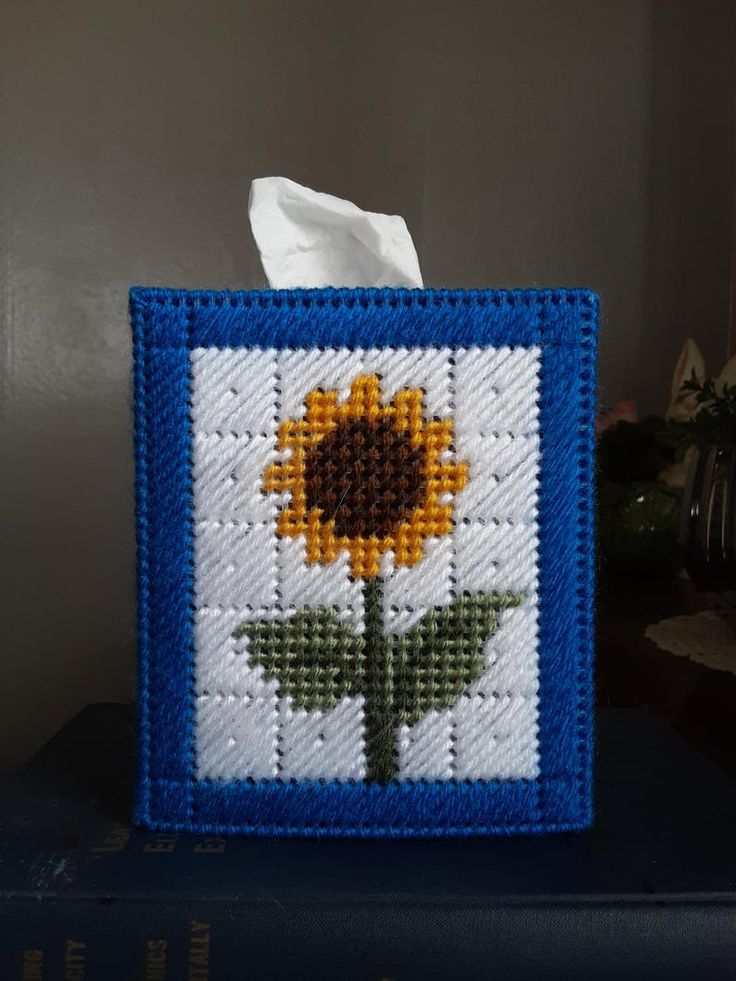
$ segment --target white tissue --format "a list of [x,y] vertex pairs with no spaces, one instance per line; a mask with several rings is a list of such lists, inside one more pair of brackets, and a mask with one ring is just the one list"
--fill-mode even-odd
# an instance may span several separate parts
[[325,193],[316,192],[283,177],[267,177],[252,181],[249,202],[249,214],[252,230],[266,276],[272,288],[385,286],[394,287],[423,287],[417,253],[403,217],[366,212],[350,202]]

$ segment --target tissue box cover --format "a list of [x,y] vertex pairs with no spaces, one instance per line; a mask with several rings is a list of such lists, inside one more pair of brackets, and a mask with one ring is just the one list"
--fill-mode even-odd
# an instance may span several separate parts
[[591,822],[593,527],[592,495],[597,297],[587,290],[501,291],[333,289],[227,293],[135,288],[130,293],[134,332],[139,604],[139,773],[136,820],[155,829],[270,835],[397,837],[535,833],[582,829]]

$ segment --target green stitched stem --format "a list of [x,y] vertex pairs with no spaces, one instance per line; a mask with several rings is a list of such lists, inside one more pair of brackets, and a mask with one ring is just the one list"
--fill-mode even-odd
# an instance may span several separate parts
[[367,579],[363,589],[364,607],[365,709],[365,727],[367,770],[367,777],[369,781],[387,784],[396,777],[396,736],[393,707],[392,648],[390,638],[383,633],[383,584],[380,578]]

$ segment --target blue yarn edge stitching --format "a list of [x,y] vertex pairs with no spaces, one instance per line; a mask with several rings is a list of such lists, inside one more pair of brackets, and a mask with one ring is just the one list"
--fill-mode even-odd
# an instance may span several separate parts
[[[243,293],[134,288],[129,296],[134,333],[136,466],[139,605],[139,774],[135,820],[152,828],[210,833],[246,833],[267,835],[409,837],[529,833],[580,830],[591,824],[593,551],[592,544],[592,476],[597,296],[587,289],[493,291],[327,290],[258,291]],[[220,783],[194,780],[191,479],[191,421],[189,417],[189,350],[199,346],[342,346],[541,344],[542,352],[540,427],[542,434],[542,472],[540,476],[540,777],[537,781],[405,782],[382,789],[361,784],[273,781]],[[576,624],[574,644],[545,630],[545,581],[552,581],[544,554],[547,527],[560,523],[544,492],[559,478],[576,501],[574,528],[558,529],[558,543],[574,543],[573,596],[553,598],[566,604],[567,622]],[[559,454],[544,450],[551,445],[546,415],[560,401],[570,406],[556,429],[579,432],[577,454],[560,473]],[[168,471],[156,472],[155,461],[174,447]],[[177,629],[171,633],[172,605],[177,606]],[[407,311],[418,320],[407,334]],[[172,426],[171,410],[179,408],[179,424]],[[170,576],[172,547],[179,560]],[[576,384],[570,387],[571,362]],[[164,752],[152,751],[163,741]]]

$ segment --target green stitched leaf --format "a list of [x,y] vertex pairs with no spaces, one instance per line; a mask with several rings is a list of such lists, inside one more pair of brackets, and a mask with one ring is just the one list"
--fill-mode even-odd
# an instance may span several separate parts
[[520,605],[522,594],[478,594],[460,596],[449,606],[429,611],[402,637],[394,638],[393,648],[394,704],[397,721],[411,725],[415,724],[430,710],[442,710],[451,707],[467,687],[482,674],[484,645],[497,629],[499,611]]
[[249,662],[263,665],[267,676],[277,681],[282,694],[290,695],[297,706],[310,710],[332,708],[345,695],[363,695],[365,700],[365,736],[369,779],[388,784],[396,775],[397,731],[401,724],[415,725],[428,711],[450,708],[473,681],[482,675],[484,646],[497,628],[499,612],[520,604],[524,595],[508,593],[463,595],[446,607],[429,610],[405,636],[382,633],[382,581],[370,579],[364,588],[366,616],[364,633],[358,635],[330,609],[305,608],[286,620],[246,621],[235,630],[234,637],[247,637]]
[[281,693],[290,695],[297,706],[310,710],[333,708],[344,695],[361,693],[363,677],[363,641],[350,626],[339,621],[331,609],[305,608],[286,620],[264,620],[248,621],[240,625],[234,633],[235,637],[247,637],[249,663],[262,664],[267,675],[279,682]]

